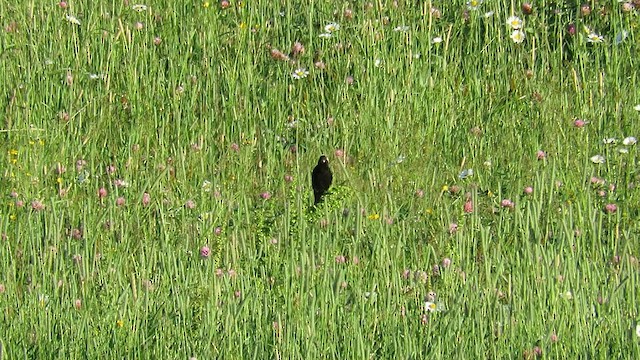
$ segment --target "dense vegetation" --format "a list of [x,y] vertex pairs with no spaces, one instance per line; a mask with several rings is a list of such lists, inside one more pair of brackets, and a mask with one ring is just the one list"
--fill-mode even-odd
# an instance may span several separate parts
[[[639,43],[640,1],[611,1],[394,1],[350,2],[289,0],[200,2],[159,0],[145,5],[119,1],[0,2],[0,92],[0,320],[0,346],[7,358],[273,358],[277,359],[352,358],[640,358],[639,270],[640,162],[636,137],[640,136]],[[314,207],[310,173],[322,153],[328,156],[334,183],[323,202]]]

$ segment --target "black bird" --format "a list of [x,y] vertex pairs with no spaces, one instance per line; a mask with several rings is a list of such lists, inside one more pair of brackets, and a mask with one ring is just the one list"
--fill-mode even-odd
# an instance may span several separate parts
[[319,159],[317,164],[312,173],[312,185],[314,193],[314,205],[320,202],[323,195],[328,190],[332,183],[332,174],[327,157],[322,155]]

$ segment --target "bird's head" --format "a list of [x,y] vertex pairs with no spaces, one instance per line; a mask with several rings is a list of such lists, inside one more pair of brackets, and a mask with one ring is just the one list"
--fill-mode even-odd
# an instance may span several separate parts
[[318,161],[318,165],[323,164],[327,164],[329,163],[327,157],[324,155],[320,156],[320,157]]

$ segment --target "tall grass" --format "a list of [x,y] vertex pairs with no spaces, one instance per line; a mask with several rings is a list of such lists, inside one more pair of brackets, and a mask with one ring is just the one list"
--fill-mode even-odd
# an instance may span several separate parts
[[[0,141],[0,234],[0,345],[6,358],[342,358],[639,358],[638,272],[640,199],[637,144],[638,126],[638,6],[610,1],[535,1],[530,16],[514,1],[448,2],[379,1],[366,4],[284,0],[276,2],[154,2],[142,7],[126,2],[0,3],[0,80],[2,86]],[[322,204],[313,208],[309,173],[322,153],[329,157],[335,183]],[[514,43],[506,18],[513,15],[523,19],[524,42]]]

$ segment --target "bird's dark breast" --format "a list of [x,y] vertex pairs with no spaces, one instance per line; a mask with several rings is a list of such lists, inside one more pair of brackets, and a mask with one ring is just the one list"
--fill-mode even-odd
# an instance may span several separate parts
[[312,176],[313,185],[314,191],[326,191],[330,186],[332,182],[332,174],[329,168],[325,165],[321,167],[319,166],[314,169]]
[[314,197],[316,205],[320,201],[323,194],[328,190],[331,185],[332,181],[332,174],[327,162],[319,162],[312,172],[312,185],[314,192]]

